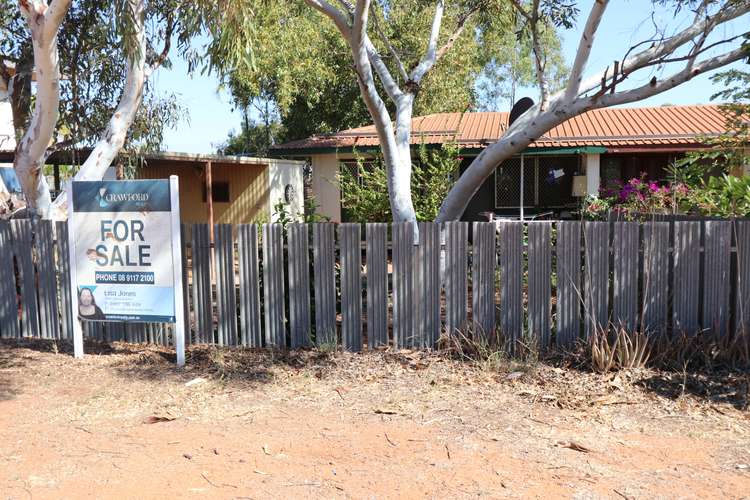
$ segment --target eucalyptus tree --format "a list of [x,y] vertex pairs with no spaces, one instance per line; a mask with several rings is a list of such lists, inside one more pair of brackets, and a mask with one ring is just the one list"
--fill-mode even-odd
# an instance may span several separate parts
[[[18,138],[15,167],[31,213],[58,218],[65,218],[66,195],[61,195],[53,204],[41,169],[48,155],[58,149],[90,147],[91,151],[76,173],[76,180],[99,180],[125,146],[155,148],[160,144],[164,126],[175,122],[181,111],[172,98],[163,98],[149,92],[148,81],[156,69],[169,63],[173,44],[194,68],[202,60],[210,61],[220,48],[225,55],[231,47],[232,58],[221,61],[240,67],[250,54],[241,36],[229,39],[214,31],[211,41],[197,53],[190,43],[196,35],[209,32],[208,24],[217,25],[216,18],[226,18],[249,31],[251,26],[243,24],[248,15],[225,2],[164,0],[18,0],[0,0],[0,74],[7,84]],[[32,74],[36,80],[36,92],[32,97],[31,84]]]
[[[368,0],[347,1],[305,0],[306,4],[326,16],[335,26],[351,52],[355,75],[362,97],[373,120],[388,169],[388,185],[394,221],[415,220],[410,190],[411,165],[410,148],[411,122],[414,100],[426,76],[453,48],[469,26],[484,18],[501,19],[503,15],[522,18],[522,30],[530,41],[536,84],[539,90],[539,101],[505,130],[501,138],[486,148],[461,174],[443,201],[437,220],[446,221],[459,219],[472,197],[500,163],[520,151],[552,128],[573,117],[590,110],[639,101],[678,86],[700,74],[711,71],[747,57],[746,33],[735,36],[723,28],[730,22],[745,17],[750,9],[749,0],[658,1],[673,6],[676,12],[691,10],[691,20],[688,25],[668,32],[669,26],[654,21],[654,34],[643,41],[622,46],[622,58],[584,78],[599,25],[609,4],[608,0],[595,0],[584,21],[576,54],[564,87],[555,92],[545,69],[545,53],[542,45],[543,33],[552,27],[569,30],[576,27],[579,10],[575,2],[562,3],[551,0],[521,1],[464,0],[447,4],[442,0],[435,1],[429,29],[423,29],[423,49],[419,55],[403,53],[385,37],[381,37],[375,20],[380,14],[381,24],[388,21],[389,8],[399,2],[386,2],[379,7]],[[637,83],[638,77],[655,68],[664,70],[644,84]],[[390,112],[387,100],[395,111]]]
[[[262,2],[254,18],[258,38],[254,43],[255,65],[239,70],[230,69],[225,78],[236,105],[240,110],[251,109],[263,125],[268,103],[283,128],[283,136],[277,139],[287,141],[364,125],[373,120],[360,95],[360,90],[352,72],[352,54],[349,45],[332,23],[322,22],[319,14],[300,0],[291,2]],[[518,85],[527,85],[529,71],[528,50],[518,58],[506,57],[513,51],[519,39],[513,30],[508,30],[503,20],[484,12],[466,21],[467,25],[443,61],[425,76],[413,104],[413,113],[419,115],[444,112],[461,112],[483,107],[482,96],[477,91],[477,80],[490,65],[518,77]],[[415,64],[424,48],[423,31],[430,28],[433,4],[417,0],[373,3],[374,43],[384,49],[386,40],[407,63]],[[560,54],[560,42],[554,30],[548,30],[541,45],[550,51],[548,72],[553,80],[564,68]],[[385,99],[389,114],[395,113],[395,104]],[[392,56],[388,53],[383,57],[385,64],[393,66]],[[381,81],[375,81],[379,93],[385,93]]]

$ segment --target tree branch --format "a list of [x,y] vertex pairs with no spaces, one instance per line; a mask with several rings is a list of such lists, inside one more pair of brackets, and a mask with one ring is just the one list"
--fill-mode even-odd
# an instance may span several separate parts
[[607,107],[634,102],[662,93],[690,80],[696,76],[710,71],[747,57],[746,48],[740,47],[732,51],[703,61],[697,64],[689,62],[684,69],[661,81],[653,79],[646,85],[624,91],[603,95],[597,98],[589,97],[581,97],[576,102],[593,104],[587,109],[593,109]]
[[446,42],[437,52],[436,57],[436,61],[440,60],[450,49],[454,44],[456,40],[460,37],[464,30],[466,23],[472,15],[478,11],[481,5],[478,2],[474,7],[462,15],[458,21],[455,29]]
[[366,34],[364,41],[370,63],[375,69],[388,95],[395,104],[403,94],[397,83],[369,38]]
[[304,0],[306,4],[320,12],[331,19],[337,27],[343,36],[347,41],[351,41],[351,29],[349,16],[325,0]]
[[547,107],[549,99],[549,89],[545,73],[545,68],[544,55],[539,38],[539,0],[533,0],[531,21],[532,41],[532,50],[534,54],[537,80],[540,91],[540,110],[544,111]]
[[424,55],[418,64],[413,70],[409,76],[411,82],[418,84],[424,76],[432,67],[435,63],[437,59],[437,44],[444,11],[444,0],[437,0],[436,7],[427,48]]
[[167,23],[164,36],[164,46],[154,62],[152,62],[147,70],[146,78],[149,78],[167,59],[171,46],[171,40],[174,29],[174,17],[171,11],[167,16]]
[[45,33],[47,37],[55,36],[67,13],[71,4],[71,0],[54,0],[49,6],[45,14],[46,22]]
[[578,95],[582,78],[582,74],[590,56],[595,36],[604,13],[608,5],[608,0],[596,0],[590,12],[579,42],[577,54],[570,73],[568,85],[565,91],[565,100],[569,101],[573,99]]
[[404,81],[408,80],[408,76],[404,65],[398,53],[395,49],[386,35],[381,28],[377,14],[376,9],[372,7],[374,23],[378,35],[386,45],[397,66],[397,68],[401,77]]
[[[741,1],[721,9],[713,17],[694,23],[671,37],[656,42],[648,48],[624,60],[619,68],[622,73],[629,74],[648,66],[655,60],[668,56],[687,43],[706,32],[709,27],[711,31],[717,26],[746,14],[750,11],[750,1]],[[578,96],[600,86],[605,71],[601,71],[587,79],[580,85]]]

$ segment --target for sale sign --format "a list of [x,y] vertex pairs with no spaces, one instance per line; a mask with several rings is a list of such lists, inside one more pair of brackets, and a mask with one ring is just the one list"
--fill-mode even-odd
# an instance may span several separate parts
[[75,281],[78,317],[83,320],[104,321],[175,322],[174,241],[180,241],[172,233],[172,209],[169,180],[133,180],[129,181],[88,181],[72,183],[72,210],[71,229],[74,236]]

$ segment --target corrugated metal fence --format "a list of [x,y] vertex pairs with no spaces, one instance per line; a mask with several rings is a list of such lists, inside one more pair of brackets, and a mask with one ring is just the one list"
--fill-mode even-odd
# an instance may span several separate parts
[[[186,306],[183,312],[191,331],[187,342],[260,347],[294,348],[311,345],[338,345],[351,350],[384,346],[420,348],[434,346],[440,334],[461,329],[513,347],[518,340],[544,349],[554,344],[566,348],[595,331],[615,324],[631,331],[735,334],[750,329],[750,221],[714,221],[632,222],[528,222],[419,224],[420,244],[414,245],[411,224],[316,224],[215,226],[215,246],[210,244],[207,224],[182,227]],[[64,223],[18,221],[0,222],[0,338],[70,338],[71,330],[67,229]],[[84,333],[97,339],[170,344],[172,326],[162,324],[87,323]]]

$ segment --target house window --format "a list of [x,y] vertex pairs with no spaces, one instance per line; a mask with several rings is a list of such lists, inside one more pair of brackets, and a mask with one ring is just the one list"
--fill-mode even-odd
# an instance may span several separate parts
[[[572,187],[573,177],[579,168],[579,158],[575,156],[523,156],[523,201],[524,207],[558,208],[575,203],[572,193]],[[495,208],[519,208],[521,201],[520,197],[521,187],[521,157],[514,157],[502,163],[495,171]]]
[[340,162],[342,169],[346,169],[353,177],[353,178],[357,180],[358,184],[362,185],[363,181],[360,172],[365,169],[372,170],[373,164],[374,166],[374,161],[370,160],[365,161],[349,160],[345,160]]
[[[216,203],[226,203],[230,202],[229,182],[212,182],[212,201]],[[207,202],[207,187],[204,182],[203,188],[202,199],[204,203]]]

